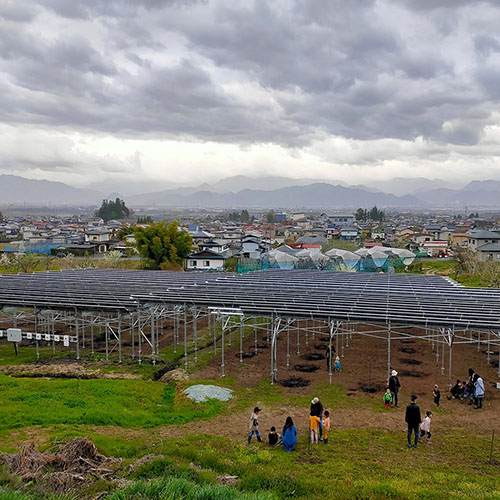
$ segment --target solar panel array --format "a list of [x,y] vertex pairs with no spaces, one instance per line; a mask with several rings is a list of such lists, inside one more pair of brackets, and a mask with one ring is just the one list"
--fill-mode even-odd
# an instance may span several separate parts
[[107,270],[83,270],[0,276],[0,306],[45,307],[64,309],[115,311],[136,309],[139,303],[156,303],[238,308],[247,314],[277,315],[285,317],[309,317],[356,321],[390,321],[406,324],[500,329],[500,290],[465,288],[439,276],[426,275],[361,273],[347,273],[324,271],[297,271],[269,270],[240,275],[221,273]]

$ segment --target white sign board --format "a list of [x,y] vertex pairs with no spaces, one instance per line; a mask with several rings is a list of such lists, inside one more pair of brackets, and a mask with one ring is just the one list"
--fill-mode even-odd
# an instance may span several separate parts
[[67,347],[69,346],[69,337],[68,335],[64,335],[63,338],[63,345]]
[[21,342],[22,340],[22,333],[21,329],[15,328],[10,328],[8,329],[7,330],[7,340],[11,342]]

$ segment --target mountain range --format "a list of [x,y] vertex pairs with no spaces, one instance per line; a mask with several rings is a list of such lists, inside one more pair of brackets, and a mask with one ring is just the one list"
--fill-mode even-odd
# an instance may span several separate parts
[[[39,206],[69,205],[74,206],[97,206],[103,198],[113,199],[117,197],[124,198],[129,207],[192,207],[221,209],[244,208],[311,209],[354,209],[358,207],[402,208],[406,209],[427,208],[500,208],[500,181],[495,180],[473,181],[460,188],[442,181],[423,178],[396,178],[386,182],[375,181],[367,185],[350,186],[342,182],[325,181],[320,179],[292,179],[284,177],[247,177],[242,175],[225,178],[211,184],[206,183],[196,186],[185,186],[173,185],[170,189],[122,196],[119,189],[110,194],[99,190],[99,183],[92,184],[93,189],[76,188],[60,182],[28,179],[12,175],[0,175],[0,204]],[[122,182],[120,188],[126,190],[127,185]],[[103,187],[112,187],[108,181]]]

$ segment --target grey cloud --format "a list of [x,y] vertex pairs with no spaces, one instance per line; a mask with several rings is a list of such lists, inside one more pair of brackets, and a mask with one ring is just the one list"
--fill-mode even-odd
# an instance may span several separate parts
[[[113,134],[189,138],[244,144],[268,142],[300,147],[318,132],[358,139],[396,138],[413,140],[416,136],[459,144],[471,144],[480,139],[484,126],[489,123],[491,110],[498,109],[500,95],[498,89],[499,69],[491,57],[500,49],[491,26],[483,25],[481,19],[467,25],[470,1],[461,3],[452,11],[445,0],[399,3],[397,15],[403,20],[430,25],[433,39],[406,38],[397,28],[398,17],[387,19],[391,1],[300,0],[284,3],[257,0],[249,3],[211,2],[181,2],[170,0],[90,0],[86,1],[40,0],[33,11],[45,9],[45,16],[63,18],[68,28],[43,39],[35,29],[18,29],[8,22],[0,30],[0,70],[9,76],[0,95],[1,116],[4,121],[93,130]],[[458,26],[466,25],[474,42],[470,72],[466,78],[456,70],[453,50],[447,51],[445,44]],[[249,82],[268,97],[259,104],[242,94],[229,92],[225,86],[232,74],[237,82]],[[478,7],[493,16],[499,13],[493,4],[481,2]],[[89,38],[71,31],[72,25],[81,29],[87,22]],[[93,39],[94,28],[98,27],[101,35]],[[444,123],[456,124],[447,130]]]
[[23,23],[31,21],[36,17],[40,9],[35,5],[30,5],[26,3],[22,3],[15,0],[3,0],[0,4],[0,19],[1,19],[18,23]]

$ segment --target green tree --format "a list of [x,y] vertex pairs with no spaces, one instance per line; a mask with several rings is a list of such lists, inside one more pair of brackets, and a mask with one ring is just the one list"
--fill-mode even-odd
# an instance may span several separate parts
[[0,212],[0,222],[3,221],[3,215],[1,211]]
[[368,215],[367,210],[366,210],[362,208],[358,208],[355,214],[355,217],[357,221],[366,221]]
[[113,219],[121,219],[126,218],[130,216],[130,210],[126,206],[124,201],[117,198],[113,201],[104,199],[101,206],[95,213],[96,216],[102,218],[106,222]]
[[241,211],[240,217],[240,221],[243,223],[248,223],[250,219],[249,212],[245,209]]
[[192,248],[192,239],[188,232],[184,230],[178,230],[178,222],[175,220],[171,222],[162,221],[144,228],[138,227],[134,228],[134,233],[137,249],[144,262],[145,267],[151,269],[157,269],[178,268],[182,266],[183,259],[187,257],[191,252]]
[[275,222],[275,215],[274,210],[270,210],[266,215],[266,219],[268,223],[272,223]]
[[370,211],[369,214],[369,218],[375,221],[379,221],[381,222],[384,220],[385,214],[383,211],[379,210],[378,209],[375,205]]

